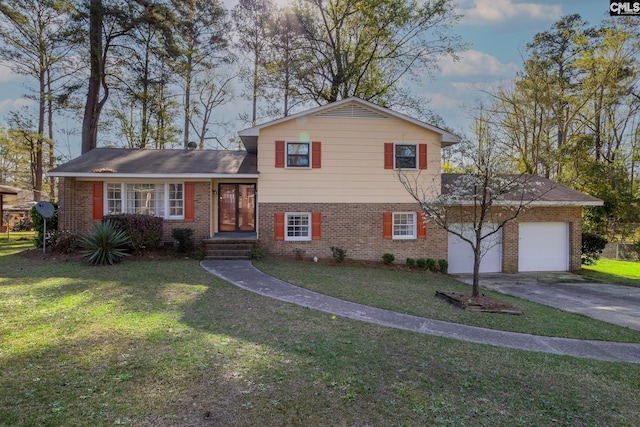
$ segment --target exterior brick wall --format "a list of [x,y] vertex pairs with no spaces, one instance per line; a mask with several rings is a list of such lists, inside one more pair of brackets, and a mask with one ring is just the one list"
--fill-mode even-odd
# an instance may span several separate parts
[[[270,254],[282,256],[293,257],[297,250],[303,251],[305,257],[332,258],[331,246],[339,247],[347,251],[347,258],[361,260],[381,261],[383,253],[391,253],[395,255],[396,263],[404,263],[408,256],[415,259],[422,258],[447,259],[447,237],[444,231],[433,226],[427,226],[427,239],[399,240],[383,239],[383,212],[418,212],[418,206],[414,204],[365,204],[259,203],[258,209],[259,223],[259,245]],[[275,212],[320,212],[322,216],[321,239],[309,241],[275,241],[274,216]]]
[[[79,181],[73,178],[59,178],[58,186],[60,199],[59,204],[63,207],[59,210],[58,229],[67,230],[74,233],[82,233],[90,230],[94,222],[92,218],[92,205],[93,181]],[[172,241],[171,232],[172,228],[194,228],[194,238],[198,240],[210,237],[211,205],[211,182],[195,182],[194,189],[195,217],[193,222],[186,222],[182,220],[164,220],[163,227],[163,241]]]
[[[448,236],[445,231],[432,224],[427,224],[427,239],[405,240],[391,240],[383,239],[383,212],[417,211],[416,204],[324,204],[296,203],[268,204],[259,204],[259,245],[270,254],[281,256],[293,257],[297,251],[302,251],[305,257],[331,258],[332,254],[329,247],[336,246],[347,250],[347,257],[352,259],[380,261],[384,253],[391,253],[395,255],[396,263],[404,263],[407,257],[420,258],[448,259]],[[503,230],[503,272],[517,272],[518,266],[519,222],[569,222],[570,253],[569,266],[570,270],[578,270],[581,266],[581,221],[582,207],[576,206],[542,207],[528,209],[514,221],[507,223]],[[274,216],[275,212],[320,212],[322,216],[322,236],[321,240],[303,241],[275,241]]]
[[582,242],[581,238],[582,230],[582,207],[578,206],[561,206],[557,207],[539,207],[528,209],[514,221],[507,224],[503,231],[503,272],[518,272],[519,230],[519,223],[528,222],[569,222],[569,270],[574,271],[581,269],[581,258]]

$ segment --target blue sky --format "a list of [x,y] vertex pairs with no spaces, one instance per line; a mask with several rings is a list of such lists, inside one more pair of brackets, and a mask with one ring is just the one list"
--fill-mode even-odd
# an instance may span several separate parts
[[[470,45],[470,49],[462,54],[459,62],[444,60],[440,62],[441,71],[435,75],[435,80],[425,79],[417,89],[420,97],[429,101],[433,110],[442,116],[447,124],[459,132],[468,132],[470,123],[469,114],[465,107],[483,96],[478,87],[486,87],[513,78],[522,65],[525,47],[535,34],[549,29],[561,16],[578,13],[593,26],[608,18],[609,0],[458,0],[458,7],[464,17],[455,29]],[[8,112],[30,102],[23,96],[27,92],[25,80],[12,74],[7,66],[0,66],[0,124]],[[226,0],[225,5],[236,1]],[[240,92],[239,86],[235,92]]]

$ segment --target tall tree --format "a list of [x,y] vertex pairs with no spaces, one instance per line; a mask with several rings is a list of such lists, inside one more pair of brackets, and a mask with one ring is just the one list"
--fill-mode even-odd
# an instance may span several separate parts
[[402,78],[427,75],[437,67],[437,62],[445,55],[453,55],[465,47],[451,30],[451,26],[460,18],[451,0],[437,0],[426,2],[411,0],[390,1],[384,0],[304,0],[297,11],[305,34],[306,42],[297,77],[296,88],[302,95],[319,103],[331,102],[351,96],[356,96],[385,105],[392,104]]
[[172,37],[173,23],[175,23],[173,12],[167,5],[157,2],[142,0],[135,0],[131,2],[119,0],[89,0],[85,5],[85,9],[79,11],[78,20],[81,25],[88,24],[89,55],[90,73],[82,127],[82,153],[86,153],[97,146],[98,128],[102,111],[109,97],[110,85],[108,69],[115,42],[121,38],[130,36],[132,30],[143,23],[147,23],[160,29],[164,37],[170,41]]
[[274,6],[271,0],[239,0],[238,4],[232,10],[232,14],[235,30],[238,35],[237,48],[247,57],[246,65],[241,67],[241,76],[246,81],[250,91],[252,103],[251,124],[255,125],[257,121],[258,107],[258,98],[265,92],[268,56],[270,45],[268,28],[273,19]]
[[[52,105],[48,102],[53,96],[53,88],[62,73],[58,72],[64,65],[70,47],[62,37],[70,6],[69,1],[59,0],[7,0],[0,3],[0,38],[3,42],[0,52],[0,58],[10,62],[14,72],[34,78],[37,82],[37,87],[34,91],[38,104],[37,137],[33,145],[35,166],[33,187],[35,200],[40,200],[43,188],[44,162],[44,145],[47,140],[52,148],[53,141],[45,137],[47,106],[51,115]],[[53,123],[49,115],[49,135],[53,135]],[[49,153],[51,158],[53,151],[51,147]],[[54,159],[50,159],[50,166]]]
[[183,106],[184,119],[183,126],[183,142],[186,149],[190,138],[190,130],[193,120],[193,107],[191,99],[194,90],[193,85],[198,74],[210,70],[228,59],[226,51],[229,29],[229,25],[226,19],[226,12],[217,0],[171,0],[178,19],[178,35],[177,39],[178,47],[176,62],[177,75],[181,78],[184,91]]

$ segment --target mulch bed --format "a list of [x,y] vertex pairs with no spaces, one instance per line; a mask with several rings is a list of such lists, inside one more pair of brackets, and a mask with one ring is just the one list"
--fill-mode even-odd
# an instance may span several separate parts
[[436,291],[436,296],[460,308],[470,311],[479,312],[500,313],[518,315],[522,315],[523,313],[521,309],[494,298],[481,294],[477,297],[473,297],[471,293],[466,293],[446,291]]
[[[58,262],[86,262],[86,258],[78,251],[70,253],[63,253],[47,250],[47,252],[43,253],[41,248],[34,248],[20,252],[18,255],[28,258],[46,260]],[[123,258],[121,262],[134,261],[149,261],[170,260],[174,260],[178,258],[185,258],[184,254],[177,254],[176,252],[169,249],[159,249],[155,250],[132,253],[128,256]]]

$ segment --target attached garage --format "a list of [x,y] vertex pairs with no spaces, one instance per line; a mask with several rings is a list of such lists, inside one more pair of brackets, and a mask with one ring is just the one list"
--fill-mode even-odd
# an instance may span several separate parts
[[524,272],[539,271],[569,271],[570,250],[569,239],[569,223],[565,222],[524,222],[519,224],[518,259],[518,271]]
[[[448,272],[456,274],[469,273],[473,273],[473,267],[474,255],[470,244],[453,234],[448,233]],[[481,261],[480,268],[480,272],[485,273],[498,272],[502,272],[502,230],[499,230],[497,233],[483,240],[483,248],[486,252]],[[453,225],[457,230],[464,229],[464,236],[471,238],[473,235],[473,228],[469,223],[463,226],[459,225]],[[490,224],[485,224],[486,229],[494,229],[494,226]]]

